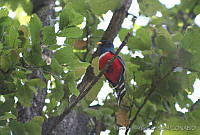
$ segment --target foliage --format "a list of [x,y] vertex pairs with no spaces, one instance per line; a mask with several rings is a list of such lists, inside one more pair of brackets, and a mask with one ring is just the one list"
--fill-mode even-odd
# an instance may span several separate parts
[[[39,17],[35,14],[31,14],[31,8],[32,4],[28,1],[14,1],[9,0],[5,2],[0,1],[0,6],[6,6],[14,10],[21,5],[27,13],[31,15],[31,20],[27,26],[21,25],[18,20],[8,17],[9,10],[5,8],[0,8],[0,112],[0,135],[9,135],[11,131],[16,134],[40,135],[41,131],[41,126],[46,114],[50,117],[60,115],[68,104],[69,98],[73,95],[78,96],[80,93],[77,88],[77,84],[85,72],[86,68],[90,65],[94,67],[96,75],[98,72],[98,58],[94,59],[92,63],[90,62],[96,41],[100,40],[104,30],[97,30],[97,27],[103,14],[109,10],[114,11],[118,9],[121,4],[120,0],[115,1],[109,0],[76,0],[60,0],[63,9],[59,14],[59,31],[55,33],[54,26],[47,26],[43,27]],[[113,135],[117,132],[115,121],[117,118],[117,125],[124,117],[132,119],[147,96],[148,100],[142,109],[134,124],[142,127],[156,127],[152,135],[160,135],[160,129],[164,129],[163,134],[170,135],[174,134],[179,135],[189,134],[200,135],[199,120],[200,107],[192,111],[182,114],[175,109],[175,103],[179,104],[181,108],[185,108],[190,109],[193,104],[188,97],[193,91],[193,85],[196,79],[199,78],[200,66],[199,60],[200,56],[200,48],[199,44],[200,40],[200,28],[194,25],[194,20],[195,16],[200,13],[200,2],[197,0],[182,0],[180,5],[168,9],[157,0],[138,0],[141,14],[150,18],[149,24],[136,30],[122,28],[119,33],[120,40],[122,41],[128,31],[136,31],[127,44],[130,53],[121,55],[125,61],[126,67],[126,84],[127,92],[123,106],[128,106],[128,110],[118,110],[114,94],[109,94],[105,101],[103,106],[95,110],[88,107],[92,101],[96,99],[97,94],[103,85],[104,78],[100,79],[80,104],[85,112],[89,115],[103,121]],[[37,94],[38,89],[48,88],[47,98],[51,102],[46,104],[47,109],[43,111],[42,116],[33,118],[31,121],[24,124],[17,122],[16,101],[16,97],[19,103],[24,106],[31,106],[33,98],[33,94]],[[49,84],[49,86],[40,79],[30,79],[26,78],[31,74],[33,69],[41,70]],[[53,56],[50,57],[50,64],[45,62],[43,58],[43,53],[44,49],[41,45],[54,52]],[[57,45],[55,36],[66,37],[65,44],[61,45]],[[131,54],[139,50],[145,58],[136,57],[135,59]],[[143,131],[147,128],[136,128],[136,130],[131,130],[131,134],[140,132],[144,135]],[[162,17],[154,16],[158,10],[162,13]],[[85,20],[86,25],[84,28],[79,25]],[[149,91],[155,89],[153,93],[149,97]],[[172,69],[174,70],[170,74],[166,74]],[[152,121],[152,126],[148,125]],[[189,129],[195,127],[195,130]]]

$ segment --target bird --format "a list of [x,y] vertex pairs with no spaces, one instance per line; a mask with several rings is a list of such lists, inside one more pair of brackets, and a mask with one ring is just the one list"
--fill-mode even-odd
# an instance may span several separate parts
[[[125,84],[125,64],[123,60],[120,56],[117,56],[115,59],[104,73],[105,78],[106,78],[111,85],[112,85],[113,89],[115,89],[117,94],[117,98],[118,106],[120,106],[122,99],[126,93]],[[107,63],[110,59],[116,55],[114,50],[114,46],[112,42],[104,40],[97,42],[99,53],[99,69],[102,70],[104,69]]]

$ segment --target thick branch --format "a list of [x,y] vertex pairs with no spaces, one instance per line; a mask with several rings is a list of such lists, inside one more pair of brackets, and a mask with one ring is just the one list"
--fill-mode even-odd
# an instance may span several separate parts
[[112,42],[113,42],[114,39],[117,35],[121,27],[121,23],[122,24],[124,19],[128,14],[128,9],[130,8],[132,1],[133,0],[124,0],[122,6],[116,11],[114,13],[109,25],[106,31],[105,31],[102,39],[105,40]]
[[139,114],[150,97],[155,91],[157,87],[164,79],[170,75],[170,73],[175,69],[173,68],[163,76],[160,80],[156,81],[156,83],[152,85],[152,87],[150,89],[149,93],[144,100],[142,104],[138,109],[135,115],[132,120],[131,120],[129,125],[127,129],[126,130],[125,135],[127,135],[128,132],[132,125],[136,120]]
[[[108,27],[104,33],[102,39],[103,40],[104,40],[108,41],[113,42],[113,41],[117,35],[119,31],[124,20],[128,14],[128,9],[130,8],[132,1],[133,0],[124,0],[121,7],[113,13],[113,15]],[[92,58],[90,62],[92,62],[93,58],[97,57],[99,52],[98,48],[97,51],[93,53]]]

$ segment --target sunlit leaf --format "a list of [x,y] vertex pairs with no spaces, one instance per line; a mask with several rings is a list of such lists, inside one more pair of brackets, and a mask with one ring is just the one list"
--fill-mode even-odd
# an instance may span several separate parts
[[68,3],[62,11],[60,15],[60,23],[59,27],[61,31],[64,27],[67,27],[77,25],[82,23],[83,19],[83,17],[77,12],[72,8],[72,4],[70,3]]
[[3,17],[8,16],[9,11],[5,8],[1,8],[3,9],[0,9],[0,18]]
[[82,33],[82,30],[80,28],[76,27],[70,27],[68,28],[64,28],[60,34],[58,35],[60,36],[70,38],[77,38],[81,37]]
[[89,0],[89,4],[93,12],[94,12],[98,15],[102,15],[102,14],[107,12],[109,10],[115,11],[113,10],[115,10],[120,6],[121,2],[120,0],[113,1],[111,0]]

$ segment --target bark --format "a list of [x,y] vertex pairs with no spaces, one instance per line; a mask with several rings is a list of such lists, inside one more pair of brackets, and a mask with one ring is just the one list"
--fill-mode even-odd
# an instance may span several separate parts
[[[31,107],[23,107],[18,101],[17,106],[17,110],[18,114],[17,117],[18,121],[23,122],[23,123],[27,122],[32,119],[32,118],[36,116],[40,116],[42,113],[42,111],[44,104],[46,93],[46,88],[44,89],[38,89],[37,87],[38,92],[37,95],[35,95],[33,96],[32,105]],[[33,69],[32,74],[29,75],[28,78],[29,79],[39,78],[41,81],[45,81],[46,82],[44,77],[42,76],[42,72],[38,70],[34,70]]]
[[113,16],[106,31],[105,31],[102,39],[105,40],[113,42],[113,41],[117,35],[121,27],[121,25],[126,17],[127,17],[128,13],[128,9],[130,8],[132,1],[133,0],[124,0],[123,4],[122,5],[118,10],[114,12]]
[[[90,119],[86,113],[84,113],[79,109],[75,110],[74,110],[67,115],[59,124],[56,128],[56,129],[52,131],[51,135],[88,135],[90,131],[90,127],[88,125]],[[43,126],[43,130],[42,134],[45,135],[47,135],[47,131],[49,131],[51,127],[54,123],[58,118],[59,117],[54,117],[52,118],[51,118],[46,121],[45,122]]]
[[[47,93],[46,90],[48,89],[44,88],[46,89],[37,89],[38,91],[37,95],[33,95],[32,106],[30,107],[25,107],[23,106],[19,103],[17,103],[17,120],[24,123],[30,121],[33,117],[37,116],[41,116],[43,107],[45,103],[45,98]],[[55,0],[47,0],[40,2],[42,1],[36,0],[32,0],[33,4],[33,12],[37,14],[42,22],[44,26],[46,26],[50,24],[50,20],[54,15],[54,11],[53,7],[55,2],[53,1]],[[41,70],[32,70],[32,74],[28,75],[27,79],[32,79],[37,78],[43,81],[47,84],[47,82],[43,76],[43,74]]]

